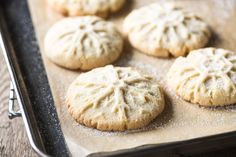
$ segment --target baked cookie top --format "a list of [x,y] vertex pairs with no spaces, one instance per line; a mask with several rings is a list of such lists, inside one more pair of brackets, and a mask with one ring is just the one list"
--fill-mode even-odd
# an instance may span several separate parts
[[68,106],[69,111],[72,116],[78,123],[101,130],[108,131],[123,131],[127,129],[136,129],[147,125],[161,113],[164,107],[164,98],[163,93],[158,84],[151,76],[143,75],[137,71],[129,67],[124,68],[122,67],[114,67],[110,65],[100,68],[94,69],[86,73],[80,75],[69,87],[66,98],[66,103]]
[[62,14],[70,16],[92,15],[95,15],[103,17],[107,17],[109,13],[118,11],[123,5],[125,1],[126,0],[47,0],[49,6],[53,9]]
[[45,51],[48,58],[55,63],[61,66],[71,69],[79,69],[86,70],[105,65],[110,63],[117,59],[122,51],[123,45],[123,41],[122,37],[118,31],[113,24],[113,23],[105,21],[99,17],[93,16],[85,16],[83,17],[65,18],[53,25],[47,33],[44,41]]
[[236,80],[236,54],[228,50],[222,49],[210,48],[201,49],[192,51],[186,58],[182,57],[178,57],[170,69],[168,75],[168,80],[169,84],[175,91],[179,95],[184,99],[191,102],[206,106],[219,106],[232,104],[236,103],[236,86],[235,88]]
[[168,57],[170,54],[176,57],[179,56],[183,56],[191,50],[196,49],[202,47],[207,43],[210,36],[210,32],[208,27],[206,23],[201,20],[198,16],[193,13],[189,12],[177,7],[172,3],[167,3],[161,4],[155,3],[150,5],[149,5],[133,11],[127,16],[124,22],[123,29],[126,35],[127,34],[132,46],[145,53],[150,55],[162,57]]

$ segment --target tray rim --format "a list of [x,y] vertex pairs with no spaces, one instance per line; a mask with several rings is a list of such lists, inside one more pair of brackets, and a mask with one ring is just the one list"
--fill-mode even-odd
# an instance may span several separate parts
[[[15,90],[17,102],[18,102],[22,117],[23,121],[30,144],[34,151],[39,155],[45,157],[47,157],[48,156],[44,153],[45,149],[44,147],[36,146],[40,144],[41,146],[41,140],[40,138],[37,142],[34,137],[33,138],[34,134],[32,131],[32,125],[29,123],[33,123],[28,119],[28,114],[25,108],[25,105],[22,97],[21,90],[19,85],[19,81],[16,76],[16,69],[14,69],[11,57],[9,55],[9,51],[13,51],[12,45],[11,47],[9,44],[9,39],[6,39],[7,34],[8,33],[3,30],[6,29],[6,26],[4,22],[2,17],[3,15],[1,9],[0,11],[0,25],[1,23],[0,32],[0,47],[2,51],[7,67],[14,90]],[[4,38],[5,36],[5,40]]]
[[[8,1],[9,0],[4,0],[0,2],[0,47],[2,50],[3,54],[10,76],[21,112],[26,131],[30,144],[33,149],[38,155],[47,157],[52,154],[58,157],[58,153],[63,156],[69,156],[69,153],[67,147],[64,142],[65,142],[64,138],[62,134],[60,134],[60,124],[57,118],[57,114],[53,107],[54,107],[53,100],[48,99],[52,101],[46,105],[45,104],[41,105],[42,110],[46,108],[52,112],[45,112],[44,111],[44,115],[50,116],[50,119],[44,119],[43,124],[38,117],[38,120],[35,113],[39,112],[43,112],[34,109],[37,107],[41,104],[36,101],[37,97],[33,97],[31,91],[33,91],[32,88],[25,88],[30,86],[30,81],[24,75],[26,71],[25,69],[29,68],[28,74],[33,77],[30,67],[23,68],[24,61],[28,61],[21,56],[18,59],[20,53],[24,52],[24,55],[28,53],[34,53],[34,57],[41,57],[39,53],[37,53],[38,49],[38,44],[33,44],[32,41],[37,42],[31,18],[29,13],[28,4],[27,0],[20,1],[16,0]],[[27,24],[25,28],[26,33],[34,33],[31,37],[27,36],[25,39],[24,32],[24,25]],[[28,45],[21,45],[21,43],[27,44],[30,43],[32,50],[24,49]],[[44,66],[39,66],[35,69],[42,70],[37,72],[45,72]],[[17,39],[17,31],[22,33],[18,37],[18,41],[13,39]],[[58,130],[53,131],[48,128],[56,128],[59,126]],[[44,76],[44,73],[39,73],[34,76]],[[48,135],[54,140],[49,142]],[[51,149],[53,148],[57,149],[56,153]],[[17,28],[15,30],[11,27],[12,25]],[[38,90],[42,93],[42,89],[35,88]],[[47,81],[47,76],[44,80],[39,82]],[[57,133],[57,140],[54,134],[52,133]],[[24,20],[20,19],[21,13]],[[40,64],[32,62],[31,60],[31,64]],[[48,93],[50,98],[50,88]],[[45,85],[49,87],[49,83]],[[56,116],[50,115],[52,113]],[[21,47],[16,47],[20,45],[19,42]],[[17,41],[17,43],[12,42]],[[31,100],[33,98],[36,100]]]
[[[32,126],[32,120],[29,120],[29,116],[28,109],[25,107],[30,107],[25,104],[24,95],[28,95],[28,99],[30,99],[28,93],[24,93],[25,91],[20,84],[25,84],[23,80],[19,79],[19,78],[16,71],[18,71],[14,65],[13,67],[13,62],[17,62],[15,57],[13,57],[9,55],[10,51],[14,51],[10,53],[15,53],[14,48],[8,43],[10,39],[5,39],[10,37],[2,30],[4,29],[0,29],[0,44],[3,51],[4,57],[7,64],[8,70],[10,74],[10,77],[13,83],[14,87],[16,91],[17,99],[21,109],[22,113],[23,120],[25,125],[28,137],[31,145],[38,155],[43,156],[49,156],[45,150],[45,148],[39,146],[40,140],[36,141],[32,136],[36,133],[31,131],[33,131]],[[169,151],[171,150],[180,154],[181,154],[181,147],[183,148],[182,149],[188,145],[200,145],[206,142],[208,142],[217,141],[217,142],[224,141],[225,139],[230,140],[227,142],[234,142],[236,139],[236,129],[235,131],[227,132],[208,136],[200,137],[192,139],[180,141],[166,143],[160,144],[150,144],[132,148],[128,149],[122,149],[117,151],[107,152],[93,153],[87,156],[95,157],[98,156],[118,156],[120,155],[125,156],[129,156],[136,155],[132,153],[140,153],[144,151],[156,151],[154,152],[162,151],[166,150]],[[3,26],[2,17],[3,15],[0,9],[0,21],[1,27],[5,27],[7,26]],[[225,143],[221,142],[221,144],[227,144],[225,140]],[[41,143],[43,144],[42,140]],[[13,44],[15,43],[10,43]]]

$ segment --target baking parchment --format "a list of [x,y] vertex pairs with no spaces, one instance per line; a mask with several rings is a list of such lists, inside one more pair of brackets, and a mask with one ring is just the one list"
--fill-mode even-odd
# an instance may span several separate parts
[[[152,123],[143,129],[128,131],[120,133],[114,132],[102,132],[82,126],[76,123],[68,113],[65,104],[65,93],[69,85],[82,71],[71,71],[57,66],[49,61],[44,54],[43,42],[45,34],[52,24],[64,17],[48,9],[45,0],[29,0],[30,9],[36,33],[50,85],[52,91],[55,104],[60,121],[63,133],[72,156],[82,156],[96,152],[112,151],[130,148],[147,144],[156,144],[184,140],[236,130],[236,107],[232,105],[233,106],[214,108],[204,108],[197,105],[188,103],[182,100],[173,93],[166,85],[165,77],[167,72],[175,58],[169,59],[161,59],[145,55],[132,48],[126,39],[125,46],[122,56],[113,64],[121,66],[131,66],[154,76],[159,80],[165,91],[166,105],[164,112]],[[208,46],[220,47],[236,51],[236,0],[179,0],[175,2],[185,8],[196,13],[204,19],[211,27],[213,34],[210,42]],[[168,0],[127,0],[124,8],[118,13],[114,14],[107,19],[116,23],[118,28],[122,33],[122,23],[124,18],[131,10],[155,2],[164,3]]]

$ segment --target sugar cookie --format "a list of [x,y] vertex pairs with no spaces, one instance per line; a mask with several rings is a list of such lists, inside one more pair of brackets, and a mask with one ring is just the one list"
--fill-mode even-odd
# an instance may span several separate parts
[[126,0],[47,0],[49,6],[56,11],[62,14],[69,16],[75,16],[92,15],[96,15],[102,17],[107,17],[109,13],[117,12],[123,5],[125,1]]
[[59,65],[71,69],[78,69],[87,70],[105,65],[111,63],[117,59],[122,51],[123,45],[123,41],[122,37],[118,31],[115,27],[113,23],[105,21],[99,17],[93,16],[86,16],[82,17],[66,18],[53,25],[46,35],[44,43],[46,55],[50,60]]
[[130,42],[131,42],[132,46],[136,48],[142,52],[154,56],[163,57],[167,57],[170,55],[177,57],[178,56],[183,56],[191,50],[203,47],[207,43],[210,36],[210,32],[208,26],[197,16],[194,13],[188,12],[180,8],[176,7],[171,3],[167,3],[161,4],[156,3],[149,5],[133,11],[127,16],[124,22],[123,28],[124,32],[128,37]]
[[151,76],[143,75],[137,71],[129,67],[124,68],[120,67],[114,67],[110,65],[101,68],[97,68],[80,75],[70,86],[67,93],[66,100],[70,113],[77,122],[89,127],[92,127],[100,130],[109,131],[123,131],[127,129],[136,129],[147,125],[161,113],[164,107],[164,98],[163,93],[159,85]]
[[188,101],[202,105],[207,106],[220,106],[232,104],[236,103],[236,86],[235,88],[236,80],[236,54],[230,51],[222,49],[210,48],[201,49],[192,51],[187,57],[178,57],[168,72],[168,80],[169,84],[179,96]]

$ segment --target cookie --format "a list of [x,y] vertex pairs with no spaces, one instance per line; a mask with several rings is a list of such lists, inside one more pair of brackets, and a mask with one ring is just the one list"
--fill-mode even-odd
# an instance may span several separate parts
[[133,11],[126,17],[123,26],[124,33],[127,35],[133,47],[144,53],[154,56],[161,57],[167,57],[171,55],[175,57],[187,55],[185,54],[192,50],[203,47],[207,43],[210,36],[210,31],[206,23],[204,22],[196,15],[194,13],[188,12],[180,8],[176,7],[171,3],[167,3],[161,4],[155,3],[150,5],[149,5]]
[[77,16],[90,15],[94,15],[102,17],[106,17],[110,14],[109,13],[117,12],[123,5],[125,1],[126,0],[47,0],[49,6],[54,10],[64,15],[71,16]]
[[106,65],[113,62],[118,58],[122,51],[123,45],[123,41],[122,37],[118,31],[115,27],[113,23],[105,21],[99,17],[91,16],[83,16],[85,17],[80,17],[66,18],[58,22],[50,28],[46,35],[44,43],[45,51],[48,58],[55,63],[63,67],[71,69],[76,69],[87,70],[98,67]]
[[235,88],[236,80],[236,53],[223,49],[210,48],[201,49],[192,51],[187,57],[178,57],[168,72],[168,83],[174,90],[178,95],[184,99],[193,103],[197,103],[204,106],[219,106],[228,105],[236,103],[236,86]]
[[69,87],[66,98],[66,103],[70,113],[77,122],[86,126],[105,131],[123,131],[127,129],[135,129],[143,127],[147,125],[161,113],[164,108],[164,98],[162,90],[156,81],[151,76],[144,75],[129,67],[114,67],[111,65],[94,69],[86,73],[81,74]]

